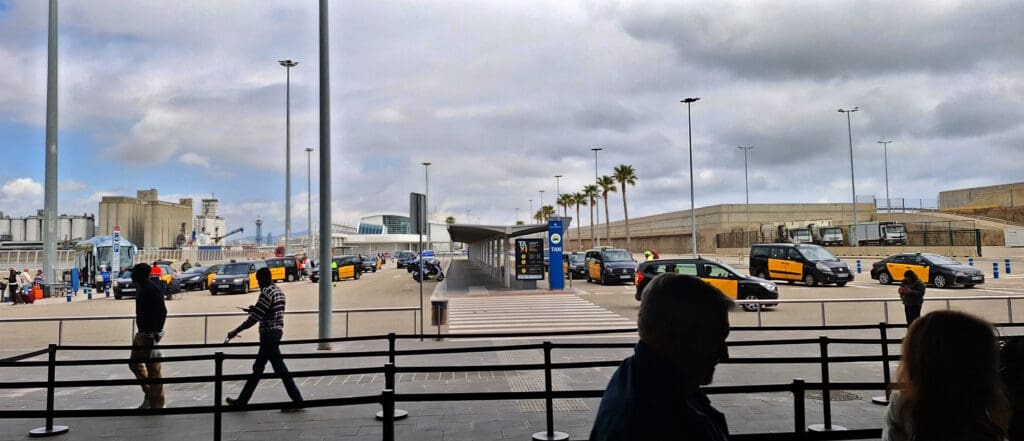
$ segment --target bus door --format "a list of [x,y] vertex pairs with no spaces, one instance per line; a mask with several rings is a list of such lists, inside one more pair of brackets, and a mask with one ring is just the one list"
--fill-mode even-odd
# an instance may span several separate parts
[[735,275],[721,266],[711,263],[701,264],[702,270],[701,279],[711,285],[717,288],[724,294],[733,299],[738,298],[738,280]]

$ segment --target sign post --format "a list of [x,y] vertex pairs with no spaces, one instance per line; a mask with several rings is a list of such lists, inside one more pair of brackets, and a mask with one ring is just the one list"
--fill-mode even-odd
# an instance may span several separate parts
[[548,220],[548,232],[549,266],[548,270],[550,275],[549,286],[549,290],[564,290],[563,258],[563,246],[562,242],[563,238],[563,224],[561,218],[553,218]]
[[530,238],[532,239],[517,239],[515,247],[515,268],[516,280],[525,281],[524,289],[536,289],[536,281],[544,279],[545,270],[543,256],[543,249],[544,239]]
[[419,266],[419,285],[420,315],[419,332],[422,340],[424,329],[423,290],[424,269],[423,242],[423,235],[427,227],[426,210],[426,195],[417,193],[410,193],[410,225],[414,233],[418,234],[419,238],[418,244]]
[[119,226],[114,226],[112,237],[112,257],[110,267],[111,274],[116,278],[120,271],[120,244],[121,234]]

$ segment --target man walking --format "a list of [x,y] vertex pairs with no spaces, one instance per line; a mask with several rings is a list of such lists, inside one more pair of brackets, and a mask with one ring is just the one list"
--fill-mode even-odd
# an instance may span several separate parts
[[[137,289],[137,295],[135,304],[137,332],[134,337],[129,368],[139,380],[161,378],[161,363],[150,359],[163,356],[156,347],[163,335],[167,312],[164,302],[162,290],[153,283],[150,278],[151,267],[147,264],[141,262],[132,268],[131,278]],[[165,403],[164,389],[162,384],[141,384],[145,397],[140,409],[157,408],[163,408]]]
[[227,334],[228,339],[232,339],[242,331],[259,322],[260,344],[258,354],[253,366],[253,373],[247,380],[237,399],[225,398],[228,405],[244,405],[248,403],[269,360],[275,373],[281,376],[281,381],[293,403],[291,407],[283,409],[284,413],[302,410],[303,399],[282,357],[279,346],[283,333],[286,300],[284,292],[273,282],[269,269],[265,267],[257,270],[256,277],[261,289],[259,298],[256,304],[248,308],[249,317],[241,324]]
[[694,277],[671,273],[656,277],[645,290],[638,315],[638,331],[640,340],[635,347],[635,353],[624,361],[613,375],[604,393],[590,437],[591,441],[658,440],[726,441],[729,433],[724,415],[712,407],[710,401],[699,387],[711,383],[716,364],[729,356],[725,340],[729,333],[728,313],[734,306],[733,301],[714,287]]

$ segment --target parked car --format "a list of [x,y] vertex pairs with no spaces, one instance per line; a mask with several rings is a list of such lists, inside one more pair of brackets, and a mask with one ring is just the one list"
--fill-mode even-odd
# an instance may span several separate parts
[[284,281],[291,282],[299,279],[299,271],[297,261],[294,256],[286,256],[284,257],[279,257],[264,259],[264,261],[271,272],[271,278],[275,281]]
[[984,272],[950,258],[936,254],[928,253],[904,253],[887,257],[873,264],[870,274],[872,279],[877,280],[882,284],[888,284],[902,281],[907,270],[913,271],[921,280],[938,288],[947,288],[953,286],[963,286],[969,288],[985,282]]
[[371,256],[363,255],[359,255],[362,267],[362,272],[373,272],[375,273],[380,266],[380,263],[378,258]]
[[[357,280],[361,277],[362,269],[362,261],[358,255],[333,256],[332,261],[337,262],[337,269],[332,271],[332,280],[335,281],[345,278],[351,278]],[[320,275],[320,271],[325,265],[318,265],[310,273],[310,280],[315,283],[319,281]],[[331,270],[329,262],[326,267]]]
[[834,284],[841,287],[854,280],[854,276],[848,265],[839,259],[822,246],[810,244],[772,243],[770,244],[755,244],[751,246],[749,261],[749,270],[751,274],[766,280],[781,279],[790,282],[801,281],[808,286],[815,286],[819,284]]
[[224,264],[216,274],[212,283],[209,287],[210,295],[217,295],[218,293],[231,292],[249,293],[251,291],[259,288],[255,275],[258,269],[266,267],[266,263],[260,260]]
[[[724,294],[734,299],[743,300],[777,300],[779,296],[777,285],[773,282],[760,278],[745,275],[725,263],[700,258],[694,259],[661,259],[642,262],[638,265],[635,279],[636,291],[635,297],[638,301],[642,299],[643,289],[658,275],[666,273],[674,273],[695,276],[717,288]],[[754,312],[758,309],[756,304],[744,304],[743,309]],[[773,307],[778,303],[762,304],[763,307]]]
[[585,278],[587,274],[587,268],[585,258],[585,254],[580,252],[563,253],[563,272],[566,278],[576,279],[577,278]]
[[602,247],[589,250],[584,254],[587,267],[587,281],[603,284],[614,282],[625,283],[633,283],[636,269],[636,263],[632,256],[627,250],[610,247]]
[[[115,299],[120,299],[124,297],[136,297],[138,287],[131,279],[132,270],[128,269],[123,271],[111,281],[111,286]],[[180,279],[171,275],[164,274],[158,279],[153,278],[155,283],[161,284],[161,288],[165,290],[165,294],[175,294],[182,291]]]
[[207,274],[209,267],[193,267],[186,271],[179,274],[178,277],[182,290],[188,291],[199,290],[207,290],[208,282]]
[[397,268],[406,268],[408,260],[416,258],[416,254],[412,251],[401,251],[396,253],[395,257]]

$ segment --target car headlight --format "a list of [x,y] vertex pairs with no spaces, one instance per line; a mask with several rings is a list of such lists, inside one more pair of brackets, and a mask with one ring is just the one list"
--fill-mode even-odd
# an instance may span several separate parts
[[112,286],[115,288],[119,286],[118,282],[115,279],[112,283]]
[[777,288],[776,284],[771,282],[758,282],[762,287],[770,291],[775,291]]
[[961,272],[956,272],[953,274],[957,277],[967,277],[967,275],[965,273]]
[[246,279],[242,278],[236,278],[232,280],[236,283],[242,282]]
[[831,268],[821,263],[817,263],[816,266],[817,269],[824,272],[831,272],[832,270]]
[[608,274],[610,274],[614,273],[614,269],[609,267],[606,267],[604,272]]

